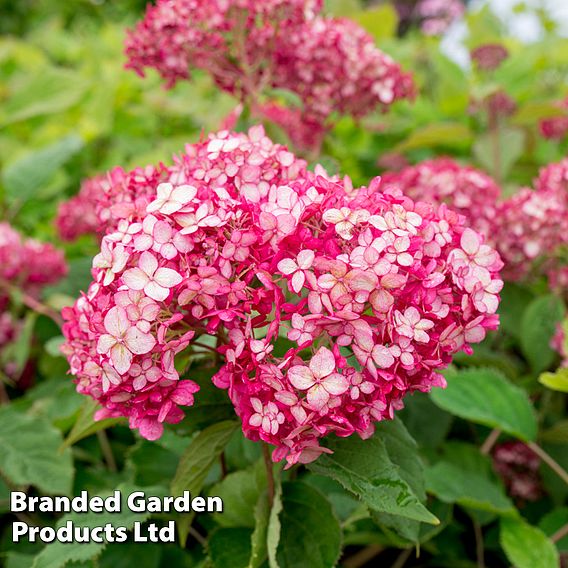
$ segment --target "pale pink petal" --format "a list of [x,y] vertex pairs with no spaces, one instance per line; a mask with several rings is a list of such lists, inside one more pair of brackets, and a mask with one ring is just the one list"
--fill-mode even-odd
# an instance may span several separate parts
[[144,288],[144,292],[151,298],[157,301],[164,301],[168,297],[169,293],[169,289],[161,286],[157,283],[151,280]]
[[263,406],[261,401],[257,398],[251,398],[251,403],[254,410],[258,413],[262,413],[263,409]]
[[133,290],[142,290],[149,283],[149,278],[147,274],[139,268],[135,268],[127,270],[123,275],[122,280],[127,286]]
[[301,365],[297,365],[291,367],[288,372],[288,378],[293,386],[301,390],[306,390],[313,386],[315,382],[312,372],[308,367]]
[[291,285],[292,290],[296,293],[299,294],[305,282],[305,276],[303,272],[299,271],[297,271],[292,278]]
[[249,425],[253,426],[254,427],[258,427],[261,425],[263,418],[261,414],[256,413],[251,416],[249,420]]
[[325,378],[322,383],[325,388],[330,394],[335,395],[339,395],[344,393],[349,387],[349,381],[342,375],[338,373],[333,373]]
[[142,271],[146,273],[150,277],[152,277],[158,267],[158,262],[156,258],[152,253],[146,251],[141,254],[138,265]]
[[309,367],[315,378],[321,379],[329,375],[335,370],[336,364],[335,358],[332,352],[325,347],[321,347],[312,358],[310,362]]
[[145,334],[135,327],[131,327],[127,332],[125,336],[125,343],[130,351],[135,354],[145,354],[151,351],[156,343],[156,339],[150,334]]
[[461,247],[467,254],[471,255],[475,255],[479,249],[481,242],[481,240],[478,234],[470,228],[466,228],[463,233],[461,237],[460,242]]
[[131,352],[127,349],[125,345],[117,343],[111,348],[110,353],[110,357],[113,365],[116,371],[121,374],[125,374],[129,369],[131,365],[132,361],[132,356]]
[[391,366],[394,362],[394,357],[386,347],[381,345],[375,345],[372,352],[372,358],[376,365],[380,368],[387,368]]
[[117,342],[116,338],[113,336],[108,334],[100,335],[97,345],[97,353],[105,355]]
[[298,270],[298,266],[294,260],[288,258],[282,260],[278,263],[277,267],[279,271],[286,275],[292,274]]
[[178,187],[177,187],[172,191],[170,199],[174,200],[180,203],[184,206],[188,204],[194,199],[197,194],[197,190],[194,186],[188,185],[183,185]]
[[116,306],[109,310],[104,319],[104,325],[107,332],[116,337],[122,336],[130,326],[126,312],[122,307]]
[[155,272],[153,280],[161,286],[169,288],[173,287],[177,285],[182,282],[182,277],[179,273],[174,270],[167,268],[160,268]]
[[308,402],[312,408],[316,410],[320,410],[329,400],[330,396],[329,392],[320,384],[316,384],[309,390],[307,394],[307,398]]
[[297,259],[297,263],[299,267],[305,270],[311,267],[315,257],[314,251],[310,250],[302,250],[298,255]]

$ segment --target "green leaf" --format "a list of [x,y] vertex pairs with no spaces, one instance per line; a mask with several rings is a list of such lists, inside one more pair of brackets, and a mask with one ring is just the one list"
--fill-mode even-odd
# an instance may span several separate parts
[[[351,492],[358,496],[367,506],[376,511],[398,515],[408,518],[437,525],[438,520],[426,509],[405,478],[408,474],[400,472],[406,463],[395,464],[389,455],[388,446],[392,450],[397,444],[394,436],[387,442],[378,431],[372,438],[365,440],[358,438],[331,438],[327,445],[334,454],[323,454],[314,462],[308,465],[310,470],[335,479]],[[396,457],[402,456],[397,452]],[[403,446],[400,453],[404,452]]]
[[489,132],[480,135],[473,145],[473,153],[482,167],[498,179],[502,179],[506,177],[512,167],[523,154],[525,143],[525,135],[522,130],[513,128],[501,128],[497,133]]
[[31,79],[20,89],[11,96],[3,105],[2,117],[0,123],[6,125],[30,118],[35,116],[58,113],[69,108],[78,102],[88,86],[84,79],[77,72],[51,67],[44,67],[40,73],[31,75]]
[[251,538],[252,530],[248,528],[220,528],[213,533],[209,539],[208,546],[209,556],[215,568],[245,568],[248,566],[251,553]]
[[536,438],[537,424],[534,410],[525,392],[510,382],[498,371],[488,368],[473,368],[457,372],[447,373],[447,389],[434,389],[431,394],[432,400],[441,408],[464,419],[502,430],[525,441],[532,441]]
[[456,144],[466,145],[472,140],[472,135],[468,127],[460,123],[448,123],[430,124],[413,130],[412,134],[404,141],[397,145],[393,150],[395,152],[405,152],[420,148],[429,148],[438,146],[455,148]]
[[361,12],[349,16],[357,22],[369,33],[377,40],[382,40],[394,37],[396,33],[398,25],[398,16],[395,7],[385,3],[384,5],[376,6]]
[[163,545],[151,543],[145,543],[140,547],[140,543],[128,542],[118,543],[108,545],[97,561],[96,568],[130,568],[136,565],[136,568],[160,568],[161,550]]
[[540,439],[545,442],[556,444],[568,444],[568,419],[560,421],[556,423],[548,429],[544,431],[540,434]]
[[134,481],[137,485],[144,486],[160,484],[166,479],[171,479],[175,473],[179,462],[179,455],[174,452],[163,447],[157,443],[145,440],[141,440],[137,445],[133,447],[128,456],[128,462],[131,466],[134,473]]
[[19,375],[23,370],[29,358],[35,324],[37,319],[37,313],[29,311],[26,315],[21,329],[14,342],[9,344],[9,353],[8,357],[16,364],[16,371]]
[[73,445],[83,439],[94,434],[99,431],[118,424],[123,419],[119,418],[111,418],[98,421],[94,421],[94,415],[98,407],[98,403],[94,400],[90,399],[85,399],[76,421],[67,437],[63,443],[62,448],[67,448]]
[[44,419],[27,415],[17,412],[8,406],[0,408],[0,470],[14,485],[34,485],[41,491],[46,493],[70,495],[74,472],[70,449],[58,454],[59,449],[63,441],[60,432]]
[[499,305],[498,313],[500,318],[500,329],[505,331],[520,340],[522,319],[525,310],[534,298],[534,294],[530,290],[515,283],[506,282],[501,293],[501,301]]
[[[547,536],[551,537],[560,530],[564,528],[568,523],[568,507],[560,507],[546,514],[539,522],[539,527]],[[556,542],[556,546],[560,552],[568,552],[568,534]]]
[[502,518],[500,526],[500,543],[510,562],[517,568],[559,568],[559,554],[551,540],[539,529],[530,525],[521,518]]
[[280,516],[283,510],[281,477],[279,476],[275,478],[275,487],[272,506],[270,510],[266,539],[269,568],[280,568],[277,559],[277,552],[281,537],[281,525]]
[[267,558],[268,550],[267,543],[268,531],[271,509],[270,511],[267,492],[261,494],[254,509],[255,527],[251,537],[251,553],[248,568],[260,568]]
[[[71,521],[76,527],[92,527],[103,526],[108,523],[115,527],[123,526],[130,530],[136,522],[143,522],[150,517],[152,513],[133,513],[128,507],[126,502],[128,495],[135,491],[141,490],[141,488],[129,484],[117,486],[121,496],[121,511],[117,513],[92,513],[70,513],[63,516],[56,526],[63,526],[67,521]],[[97,543],[93,542],[85,543],[74,542],[70,543],[62,543],[56,541],[46,546],[35,558],[32,568],[62,568],[70,562],[83,562],[95,558],[104,550],[106,543]],[[145,488],[146,495],[165,496],[165,490],[161,487]],[[100,494],[104,497],[109,494]]]
[[500,486],[489,477],[467,467],[457,465],[449,462],[441,461],[426,469],[425,475],[428,492],[436,496],[445,503],[456,503],[462,506],[502,515],[513,514],[515,510],[513,505]]
[[241,471],[231,473],[210,489],[209,494],[220,497],[224,502],[223,513],[218,513],[213,515],[218,524],[224,527],[247,527],[254,528],[256,524],[255,519],[255,508],[261,493],[266,487],[266,477],[264,465],[260,462],[257,466]]
[[302,482],[284,482],[282,486],[282,504],[280,540],[277,553],[277,563],[280,568],[329,568],[336,565],[341,551],[341,528],[328,500],[314,488]]
[[561,321],[564,313],[564,307],[560,299],[552,295],[540,297],[531,302],[523,315],[521,326],[521,347],[523,352],[536,374],[545,370],[554,362],[556,355],[549,344],[555,332],[557,323]]
[[444,441],[450,429],[453,418],[451,414],[446,412],[435,405],[426,393],[417,392],[405,398],[405,407],[397,413],[398,415],[412,436],[418,443],[422,447],[436,448]]
[[71,135],[41,149],[30,152],[6,167],[2,175],[2,182],[4,186],[7,198],[10,202],[23,201],[36,197],[42,188],[48,184],[56,173],[70,158],[81,150],[83,143],[79,137]]
[[181,496],[184,490],[189,490],[192,496],[196,496],[200,493],[207,475],[212,465],[219,457],[237,426],[237,422],[225,421],[213,425],[202,431],[193,439],[180,460],[177,471],[171,483],[172,496]]
[[560,368],[554,373],[544,373],[539,376],[539,382],[549,388],[553,390],[568,393],[568,368]]

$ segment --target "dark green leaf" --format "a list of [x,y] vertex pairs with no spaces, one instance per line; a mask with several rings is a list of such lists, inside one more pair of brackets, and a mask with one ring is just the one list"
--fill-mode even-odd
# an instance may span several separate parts
[[209,556],[215,568],[245,568],[248,566],[251,553],[251,538],[252,530],[247,528],[220,528],[213,533],[210,538],[208,544]]
[[[386,443],[378,433],[371,438],[365,441],[355,437],[330,439],[327,445],[334,454],[323,454],[308,466],[314,472],[331,477],[337,480],[347,489],[356,495],[373,510],[402,516],[416,520],[436,524],[437,520],[425,507],[405,479],[409,472],[402,474],[401,469],[405,464],[395,464],[389,456]],[[395,446],[396,442],[392,440],[391,446]]]
[[301,482],[285,482],[282,486],[282,503],[280,540],[277,553],[277,563],[280,568],[329,568],[336,565],[339,558],[341,546],[341,529],[338,521],[333,512],[331,505],[323,495],[308,485]]

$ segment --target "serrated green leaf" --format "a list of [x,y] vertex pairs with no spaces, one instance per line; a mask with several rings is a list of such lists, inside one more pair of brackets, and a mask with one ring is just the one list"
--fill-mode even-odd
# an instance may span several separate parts
[[447,389],[434,389],[431,394],[432,400],[441,408],[464,419],[488,426],[492,428],[496,428],[527,441],[536,439],[537,424],[534,410],[525,392],[521,389],[507,380],[501,373],[493,369],[473,368],[452,373],[447,375]]
[[564,308],[560,299],[552,295],[537,297],[527,308],[523,315],[521,323],[521,348],[535,373],[539,373],[550,367],[557,355],[549,345],[556,330],[557,323],[561,321],[564,313]]
[[8,201],[13,202],[28,200],[36,196],[41,189],[48,184],[57,171],[75,154],[83,147],[83,142],[78,136],[70,135],[44,148],[30,152],[6,167],[2,174],[2,181]]
[[277,563],[280,568],[328,568],[336,565],[339,558],[341,547],[341,528],[328,500],[314,488],[302,482],[284,482],[282,486],[282,503],[280,539],[277,552]]
[[44,419],[27,415],[16,411],[9,406],[0,408],[0,469],[5,477],[16,485],[33,485],[45,493],[70,495],[74,471],[70,449],[58,454],[59,449],[63,441],[60,432]]
[[456,503],[462,506],[503,515],[513,514],[515,510],[513,505],[500,486],[490,478],[468,468],[442,461],[426,469],[425,473],[427,490],[445,503]]
[[522,518],[502,518],[500,525],[500,543],[510,562],[517,568],[559,568],[559,554],[551,540],[538,528],[530,525]]
[[389,455],[385,442],[378,433],[366,441],[355,437],[347,438],[331,438],[327,444],[334,454],[323,454],[315,461],[308,465],[309,469],[319,474],[331,477],[339,482],[348,490],[359,497],[367,506],[376,511],[398,515],[419,521],[435,524],[439,521],[428,511],[401,473],[404,463],[395,464]]

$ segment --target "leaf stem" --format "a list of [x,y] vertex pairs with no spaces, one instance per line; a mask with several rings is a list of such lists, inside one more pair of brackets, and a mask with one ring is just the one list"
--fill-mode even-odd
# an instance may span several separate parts
[[568,485],[568,472],[546,452],[537,444],[533,442],[528,442],[527,444],[530,449],[536,454]]
[[113,454],[112,449],[105,431],[103,430],[97,431],[97,436],[104,458],[109,470],[114,473],[118,471],[116,462]]
[[275,490],[274,479],[273,463],[270,455],[270,449],[267,443],[262,443],[263,456],[265,464],[267,476],[268,498],[270,509],[273,506]]
[[485,557],[483,535],[482,530],[478,520],[472,519],[474,531],[476,546],[476,552],[477,564],[478,568],[485,568]]
[[550,537],[550,540],[555,543],[556,543],[566,536],[568,535],[568,523],[567,523],[557,531]]
[[498,429],[493,429],[484,442],[480,449],[481,453],[485,455],[488,455],[497,441],[502,431]]

